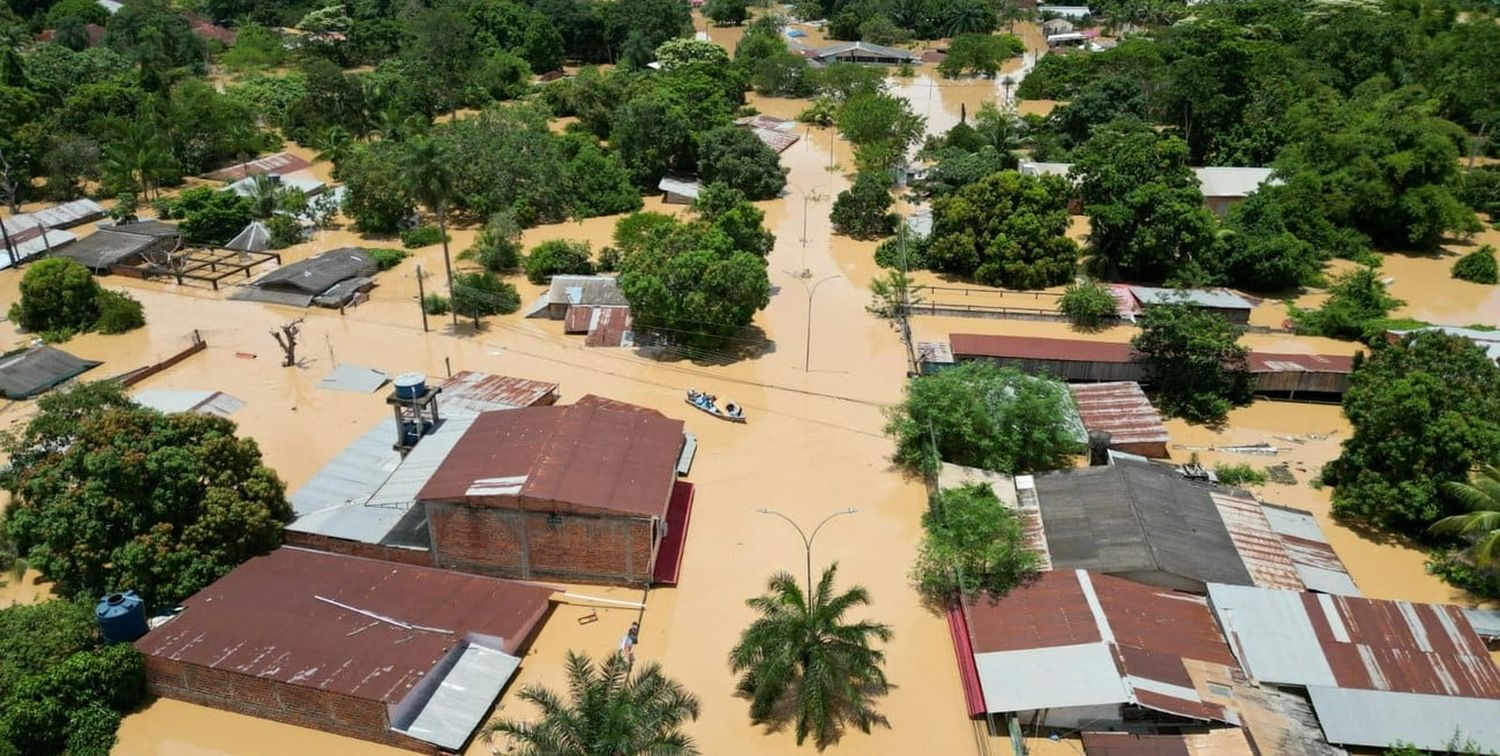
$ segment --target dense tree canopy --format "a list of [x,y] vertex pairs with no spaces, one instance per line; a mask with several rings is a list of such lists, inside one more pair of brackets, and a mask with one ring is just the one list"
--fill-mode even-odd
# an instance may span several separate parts
[[726,126],[702,133],[700,138],[698,164],[698,175],[703,183],[720,182],[740,191],[753,200],[771,199],[779,195],[786,182],[786,169],[781,167],[778,154],[748,129],[735,126]]
[[[187,413],[164,415],[153,410],[122,405],[117,393],[93,398],[98,388],[84,394],[92,403],[82,407],[69,400],[69,392],[50,397],[22,434],[6,436],[2,445],[7,454],[32,460],[5,479],[13,500],[3,526],[29,562],[64,593],[97,596],[114,590],[137,589],[152,606],[171,606],[219,577],[246,559],[279,545],[282,526],[292,517],[281,480],[263,465],[255,442],[234,436],[234,423],[216,416]],[[34,441],[45,441],[48,452],[37,454]]]
[[1002,504],[989,484],[980,483],[939,490],[931,499],[928,511],[923,515],[924,537],[911,573],[919,589],[930,600],[945,603],[956,594],[968,599],[981,595],[1002,596],[1039,568],[1041,556],[1027,547],[1017,511]]
[[1064,383],[1048,378],[1027,376],[1012,368],[1001,368],[986,362],[973,362],[915,379],[907,385],[904,401],[889,410],[885,433],[896,441],[895,462],[911,471],[935,474],[942,461],[1010,474],[1066,467],[1068,458],[1083,451],[1082,428],[1076,422],[1071,397]]
[[933,228],[926,262],[933,270],[961,275],[987,285],[1026,289],[1059,285],[1071,279],[1078,256],[1078,245],[1065,235],[1069,225],[1067,205],[1073,189],[1065,178],[1055,176],[1035,177],[1006,170],[969,185],[950,196],[940,197],[933,204]]
[[1251,389],[1246,349],[1238,344],[1240,330],[1220,314],[1183,302],[1150,305],[1137,319],[1142,331],[1132,339],[1131,346],[1138,353],[1157,396],[1156,404],[1168,415],[1182,417],[1193,422],[1215,423],[1223,420],[1231,408],[1249,402]]
[[1462,503],[1442,492],[1445,482],[1465,482],[1471,469],[1500,460],[1500,369],[1468,340],[1433,331],[1410,335],[1400,343],[1381,348],[1357,366],[1342,405],[1355,431],[1343,445],[1340,457],[1324,467],[1323,481],[1334,486],[1334,510],[1408,533],[1418,533],[1436,519],[1465,511]]

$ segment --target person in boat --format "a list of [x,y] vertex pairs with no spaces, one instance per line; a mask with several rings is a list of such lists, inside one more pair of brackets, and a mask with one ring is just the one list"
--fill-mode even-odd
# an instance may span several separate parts
[[690,388],[687,392],[689,400],[695,403],[700,402],[704,395],[696,390]]
[[733,402],[726,403],[725,411],[729,416],[738,418],[742,416],[742,408]]

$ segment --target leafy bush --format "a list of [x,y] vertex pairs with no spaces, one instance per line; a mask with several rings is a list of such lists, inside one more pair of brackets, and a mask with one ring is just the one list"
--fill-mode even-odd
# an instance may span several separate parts
[[1436,551],[1430,554],[1426,569],[1449,584],[1479,597],[1491,599],[1500,598],[1500,570],[1480,568],[1475,565],[1458,550]]
[[928,254],[930,247],[930,238],[909,232],[904,225],[897,228],[897,232],[893,237],[883,241],[878,245],[874,254],[874,261],[882,267],[894,270],[920,270],[928,267]]
[[293,217],[282,214],[275,214],[265,223],[270,233],[268,245],[271,249],[282,249],[301,242],[303,237],[303,231],[301,226]]
[[384,271],[392,269],[408,257],[410,253],[404,250],[380,248],[366,250],[374,258],[380,271]]
[[1500,281],[1500,265],[1496,261],[1496,249],[1492,246],[1487,244],[1463,256],[1452,265],[1451,273],[1453,278],[1483,284],[1494,284]]
[[8,315],[10,320],[28,331],[39,332],[57,329],[88,330],[98,319],[98,284],[86,267],[70,259],[57,257],[44,259],[33,264],[26,272],[20,284],[20,300],[11,305]]
[[908,384],[903,402],[889,410],[885,433],[896,441],[895,462],[914,472],[935,473],[943,461],[1011,474],[1065,467],[1069,457],[1082,452],[1085,447],[1078,437],[1072,400],[1064,383],[1049,378],[1028,376],[1015,369],[974,361],[938,373],[918,377]]
[[546,283],[553,275],[576,274],[590,274],[594,271],[591,260],[592,252],[588,242],[557,239],[544,242],[533,249],[524,262],[524,271],[529,282],[536,284]]
[[450,310],[450,303],[447,297],[436,293],[431,293],[426,295],[423,301],[423,307],[425,312],[430,315],[440,315],[447,314]]
[[402,245],[409,249],[413,249],[438,244],[444,241],[443,232],[435,225],[423,225],[405,230],[401,232]]
[[101,289],[96,299],[99,314],[96,324],[97,331],[106,334],[122,333],[146,325],[142,304],[127,293]]
[[206,244],[221,245],[233,238],[254,218],[254,208],[251,200],[229,191],[221,191],[205,185],[182,191],[175,200],[169,201],[171,217],[181,218],[180,228],[186,240]]
[[1091,330],[1098,329],[1117,315],[1118,303],[1109,287],[1090,279],[1083,279],[1068,285],[1059,301],[1059,309],[1074,327],[1080,330]]
[[474,247],[465,253],[487,270],[494,272],[510,271],[519,267],[521,263],[521,229],[512,212],[508,210],[503,210],[492,215],[479,234]]
[[520,297],[514,286],[485,271],[457,274],[454,279],[454,299],[452,303],[453,310],[460,315],[477,319],[482,316],[497,314],[511,314],[520,308]]
[[893,233],[898,217],[889,210],[893,203],[887,183],[879,176],[867,172],[859,174],[851,187],[838,195],[833,205],[830,218],[836,231],[855,238],[868,239]]
[[1222,464],[1214,466],[1214,473],[1220,484],[1227,486],[1257,486],[1264,485],[1270,480],[1266,473],[1247,464]]
[[1367,267],[1345,273],[1337,278],[1329,290],[1332,294],[1318,309],[1304,310],[1293,306],[1288,309],[1298,333],[1350,340],[1367,340],[1376,335],[1378,325],[1390,311],[1401,305],[1402,301],[1388,295],[1385,284],[1379,279],[1378,269]]
[[911,573],[922,594],[933,601],[946,602],[956,593],[970,599],[982,592],[1001,597],[1040,567],[1040,555],[1027,547],[1022,526],[1014,510],[1003,505],[989,485],[982,483],[940,490],[932,499],[922,521],[926,533]]

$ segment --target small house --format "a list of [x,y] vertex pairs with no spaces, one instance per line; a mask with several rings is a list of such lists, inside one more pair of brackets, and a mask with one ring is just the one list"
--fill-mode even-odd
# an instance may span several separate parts
[[373,285],[373,277],[379,267],[374,257],[366,250],[351,247],[331,250],[301,261],[280,267],[241,287],[229,295],[230,299],[265,302],[305,307],[315,304],[325,307],[338,308],[354,302],[358,296]]
[[176,226],[152,220],[143,220],[100,228],[59,252],[58,256],[69,258],[100,274],[108,273],[117,268],[137,265],[156,255],[164,255],[175,251],[182,243],[182,233]]
[[529,643],[550,610],[551,588],[425,567],[391,563],[288,547],[249,560],[183,602],[182,609],[133,643],[145,658],[146,687],[152,695],[429,754],[461,752],[516,672]]
[[439,567],[514,578],[637,584],[657,580],[659,554],[680,552],[683,532],[668,527],[671,519],[686,520],[684,512],[691,504],[691,485],[675,480],[684,442],[683,423],[652,410],[588,395],[574,404],[481,413],[448,453],[415,498],[424,505],[434,562]]
[[1137,382],[1123,381],[1086,384],[1072,384],[1070,388],[1082,425],[1089,434],[1108,434],[1108,449],[1146,457],[1168,458],[1167,444],[1171,438],[1160,416]]
[[556,275],[551,278],[548,290],[528,307],[525,316],[529,318],[546,318],[556,320],[566,320],[571,308],[628,307],[629,303],[624,296],[615,277],[594,275]]
[[663,192],[664,202],[671,204],[691,204],[697,199],[702,188],[698,181],[669,177],[661,178],[658,184],[658,189]]
[[1182,288],[1174,289],[1134,285],[1114,285],[1124,287],[1134,301],[1134,306],[1129,314],[1133,315],[1154,304],[1186,303],[1196,308],[1213,312],[1225,318],[1228,322],[1238,325],[1248,325],[1253,305],[1248,299],[1227,288]]
[[1075,28],[1073,23],[1065,18],[1058,17],[1047,20],[1042,23],[1043,32],[1049,37],[1056,35],[1073,32]]
[[814,59],[824,64],[837,63],[852,63],[886,65],[917,64],[920,60],[920,56],[908,50],[880,45],[862,41],[840,43],[817,49],[813,55]]
[[259,158],[230,166],[205,174],[204,178],[227,182],[231,182],[257,175],[268,174],[281,175],[310,168],[312,163],[290,152],[279,152]]

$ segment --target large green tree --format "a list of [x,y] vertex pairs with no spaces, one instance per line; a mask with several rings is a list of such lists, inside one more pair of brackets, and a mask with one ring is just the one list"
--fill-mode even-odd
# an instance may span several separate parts
[[851,187],[837,194],[829,218],[835,231],[856,238],[867,239],[892,234],[899,217],[890,211],[893,202],[888,181],[880,174],[873,172],[860,172]]
[[986,362],[973,362],[914,379],[906,386],[904,401],[888,410],[885,431],[896,443],[894,462],[911,471],[935,476],[943,461],[1010,474],[1065,467],[1071,456],[1084,452],[1083,434],[1065,384],[1050,378],[1030,376]]
[[58,257],[41,260],[28,269],[20,284],[20,299],[13,303],[7,314],[10,320],[31,332],[63,334],[95,330],[105,333],[118,333],[145,325],[141,304],[125,293],[101,288],[86,267],[70,259]]
[[[188,413],[165,415],[149,409],[103,405],[81,413],[63,403],[64,418],[53,417],[46,406],[20,435],[7,435],[0,447],[10,455],[33,455],[34,461],[23,470],[13,471],[4,481],[13,498],[4,526],[29,563],[66,594],[102,595],[115,590],[136,589],[153,607],[172,606],[244,561],[279,545],[282,526],[292,518],[282,482],[263,464],[255,441],[235,437],[233,423],[220,417]],[[72,427],[65,445],[38,457],[25,443],[39,423],[43,428]]]
[[1201,278],[1201,270],[1210,269],[1216,229],[1215,216],[1204,205],[1196,178],[1188,165],[1187,145],[1176,137],[1159,135],[1149,125],[1134,119],[1117,121],[1100,128],[1077,150],[1071,174],[1078,181],[1086,215],[1090,218],[1090,244],[1099,267],[1130,277],[1153,281]]
[[698,173],[703,184],[719,182],[738,190],[752,200],[774,199],[786,184],[786,170],[781,167],[778,154],[757,137],[751,130],[735,126],[725,126],[703,133],[700,138],[698,152]]
[[865,732],[886,719],[874,709],[872,699],[890,689],[882,668],[885,654],[872,646],[875,640],[888,641],[893,634],[887,625],[868,620],[851,623],[844,615],[871,602],[867,590],[857,585],[842,593],[835,593],[836,564],[825,570],[810,595],[789,573],[781,572],[770,577],[767,594],[746,601],[760,616],[746,629],[730,654],[731,669],[741,675],[737,689],[750,699],[751,721],[772,725],[791,718],[799,745],[810,735],[820,748],[833,743],[846,724],[853,724]]
[[984,594],[1001,596],[1039,569],[1040,555],[1027,547],[1018,513],[1002,504],[989,484],[978,483],[940,490],[933,496],[923,517],[924,537],[911,573],[920,591],[931,600],[945,603],[956,596],[971,598]]
[[1131,346],[1138,353],[1157,396],[1157,405],[1168,415],[1182,417],[1193,422],[1214,423],[1222,421],[1232,407],[1248,403],[1251,391],[1251,381],[1247,364],[1247,350],[1238,343],[1240,330],[1217,313],[1182,301],[1149,305],[1139,318],[1140,333],[1132,339]]
[[1059,285],[1071,279],[1079,253],[1077,244],[1065,235],[1070,224],[1067,206],[1073,189],[1065,178],[1054,176],[1036,177],[1005,170],[961,189],[955,194],[939,198],[933,202],[933,228],[926,261],[933,270],[966,276],[986,285],[1028,289]]
[[1417,533],[1439,518],[1465,512],[1463,501],[1443,493],[1448,482],[1464,482],[1472,469],[1500,460],[1500,368],[1469,340],[1436,332],[1421,332],[1376,351],[1356,367],[1342,406],[1354,430],[1338,457],[1323,468],[1323,480],[1335,487],[1333,502],[1337,512],[1409,533]]
[[905,99],[893,95],[877,92],[860,92],[849,97],[840,109],[837,118],[837,124],[840,134],[854,144],[856,161],[861,172],[886,170],[904,160],[906,151],[921,138],[925,128],[925,118],[914,113]]
[[655,754],[673,756],[699,753],[691,738],[679,729],[685,720],[697,720],[700,708],[697,698],[662,672],[660,665],[652,661],[633,673],[630,661],[615,653],[597,664],[584,655],[569,651],[567,657],[568,697],[538,685],[526,685],[519,697],[539,708],[540,716],[534,721],[501,719],[486,727],[484,737],[488,742],[501,735],[510,741],[517,756],[597,756],[620,754]]

